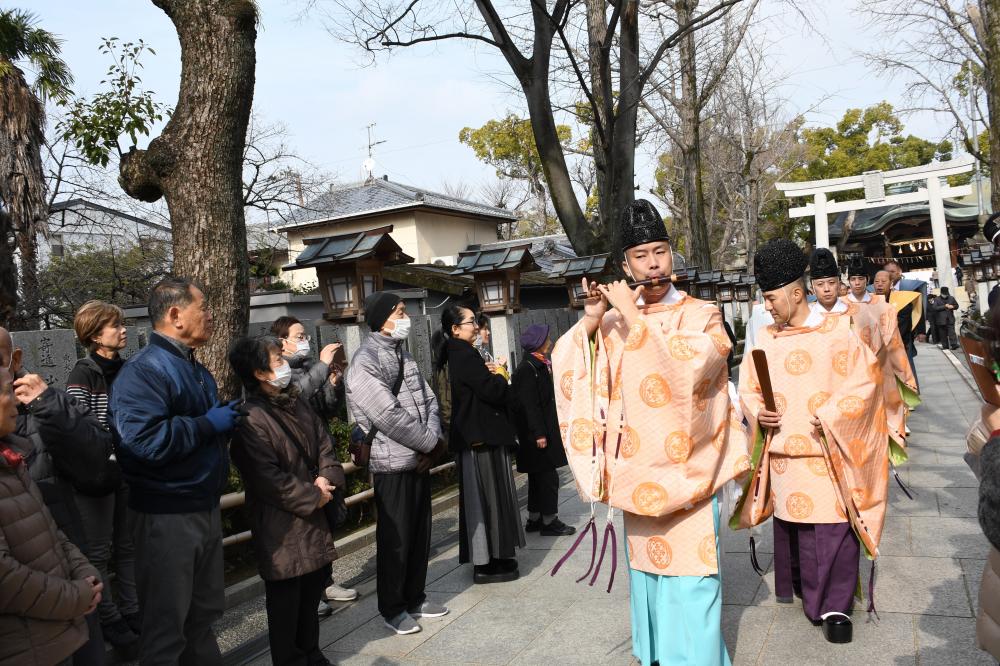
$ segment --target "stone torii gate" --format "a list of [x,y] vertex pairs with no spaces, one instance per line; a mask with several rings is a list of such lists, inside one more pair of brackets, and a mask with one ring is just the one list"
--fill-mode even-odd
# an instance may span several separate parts
[[[955,281],[950,253],[943,199],[969,195],[973,192],[970,185],[952,187],[941,182],[940,178],[972,171],[975,159],[971,156],[964,156],[948,161],[931,163],[927,165],[884,172],[874,171],[848,177],[802,182],[779,182],[774,186],[788,198],[813,197],[811,202],[789,210],[789,218],[813,216],[817,247],[829,247],[829,226],[828,215],[868,208],[927,202],[929,207],[936,266],[940,285],[955,288]],[[924,185],[914,192],[886,195],[884,186],[924,180]],[[828,200],[828,193],[864,189],[865,199],[842,201]]]

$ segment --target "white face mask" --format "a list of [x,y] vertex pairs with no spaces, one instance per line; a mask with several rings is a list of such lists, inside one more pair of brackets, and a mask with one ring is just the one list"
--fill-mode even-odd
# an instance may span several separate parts
[[276,378],[267,380],[269,384],[277,388],[282,389],[286,388],[289,384],[292,376],[291,366],[286,362],[274,370]]
[[310,345],[309,341],[305,340],[301,340],[296,342],[296,350],[294,353],[295,356],[303,357],[309,355],[310,351]]
[[411,326],[411,321],[408,317],[405,318],[393,320],[394,327],[390,332],[390,337],[397,340],[404,340],[408,338]]

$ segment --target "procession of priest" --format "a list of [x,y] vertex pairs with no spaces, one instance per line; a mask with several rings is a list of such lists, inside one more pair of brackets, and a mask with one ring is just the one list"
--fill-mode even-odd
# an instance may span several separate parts
[[[584,501],[606,504],[605,547],[615,511],[623,514],[630,585],[633,655],[643,664],[730,664],[721,626],[720,522],[749,532],[750,557],[757,571],[755,528],[770,519],[774,535],[774,595],[780,604],[801,598],[803,612],[831,643],[851,642],[854,604],[874,614],[874,577],[886,516],[890,476],[906,461],[907,414],[919,404],[914,341],[923,322],[921,285],[903,281],[899,264],[887,264],[870,287],[864,264],[851,262],[844,296],[840,268],[832,251],[819,247],[808,257],[793,240],[779,239],[765,244],[754,255],[754,272],[762,300],[749,318],[737,387],[730,383],[726,360],[731,348],[717,304],[697,299],[672,286],[674,254],[664,223],[651,203],[639,199],[625,210],[622,222],[622,282],[581,285],[589,296],[582,319],[555,344],[552,361],[559,416],[569,464]],[[586,530],[601,531],[593,518],[564,559],[585,542]],[[867,586],[861,585],[861,556],[871,563]],[[602,552],[592,575],[598,577]],[[734,504],[731,516],[721,509]]]

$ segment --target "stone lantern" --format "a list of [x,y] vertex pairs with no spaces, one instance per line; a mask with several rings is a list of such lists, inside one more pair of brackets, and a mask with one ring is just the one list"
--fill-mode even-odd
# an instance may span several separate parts
[[694,284],[695,295],[700,299],[707,301],[717,301],[717,286],[722,280],[722,271],[705,271],[699,273],[697,280]]
[[460,253],[458,266],[452,275],[464,275],[473,277],[476,287],[482,311],[486,313],[503,313],[512,314],[520,310],[520,273],[538,269],[529,251],[530,243],[519,246],[467,251]]
[[413,261],[389,235],[393,228],[391,225],[357,233],[309,239],[305,240],[305,248],[293,262],[283,267],[284,271],[312,268],[317,272],[319,290],[324,302],[324,319],[337,322],[364,322],[364,300],[369,294],[382,289],[382,266],[409,263]]
[[609,254],[602,254],[566,259],[558,259],[553,262],[553,270],[550,277],[564,280],[568,291],[570,307],[574,309],[583,309],[587,295],[583,293],[582,279],[586,278],[591,282],[596,281],[610,273]]
[[755,283],[752,275],[741,275],[739,280],[735,287],[735,297],[738,302],[742,303],[746,303],[752,300],[752,291],[754,283]]

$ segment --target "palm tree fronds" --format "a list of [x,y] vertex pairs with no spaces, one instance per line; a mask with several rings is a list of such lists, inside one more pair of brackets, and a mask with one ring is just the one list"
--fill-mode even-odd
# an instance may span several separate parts
[[62,40],[52,33],[36,26],[37,20],[35,15],[27,11],[16,9],[0,10],[0,60],[5,59],[9,62],[7,66],[0,63],[0,79],[11,73],[8,65],[26,60],[37,73],[33,88],[38,95],[60,101],[68,99],[73,78],[67,65],[60,57]]

